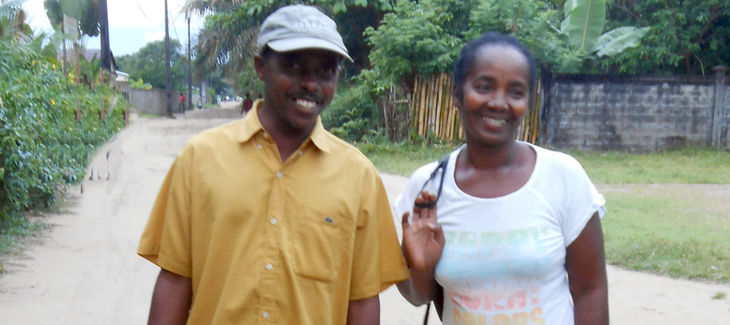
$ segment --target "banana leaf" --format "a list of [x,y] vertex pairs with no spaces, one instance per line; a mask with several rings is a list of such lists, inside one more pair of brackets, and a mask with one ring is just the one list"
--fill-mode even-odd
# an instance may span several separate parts
[[597,52],[598,57],[607,56],[611,56],[620,53],[626,49],[638,46],[644,35],[649,31],[650,27],[638,28],[631,26],[626,26],[617,28],[600,36],[597,40],[592,52]]
[[588,51],[593,48],[604,27],[606,19],[606,0],[566,0],[564,8],[566,17],[565,21],[561,25],[563,33],[568,36],[571,50],[578,50],[582,49]]

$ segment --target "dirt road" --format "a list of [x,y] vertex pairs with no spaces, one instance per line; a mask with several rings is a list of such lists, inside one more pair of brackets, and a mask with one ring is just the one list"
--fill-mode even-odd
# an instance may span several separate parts
[[[59,212],[36,217],[50,225],[48,230],[28,241],[26,249],[20,254],[2,257],[5,268],[0,277],[0,324],[145,324],[153,284],[158,268],[135,255],[137,242],[160,184],[171,162],[187,140],[204,129],[221,124],[238,117],[235,112],[188,113],[184,119],[136,119],[114,139],[99,151],[82,186],[70,190],[68,202]],[[730,298],[712,299],[718,293],[730,294],[730,286],[677,280],[609,267],[611,317],[614,324],[728,324],[730,320]],[[402,299],[393,287],[381,294],[382,324],[420,324],[425,309],[412,307]],[[391,199],[406,185],[406,177],[384,174],[383,177]],[[215,119],[193,118],[202,114]]]

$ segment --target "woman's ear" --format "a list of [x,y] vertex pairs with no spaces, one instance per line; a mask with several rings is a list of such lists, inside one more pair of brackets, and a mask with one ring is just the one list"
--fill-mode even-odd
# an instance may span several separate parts
[[462,106],[461,99],[461,93],[457,86],[453,85],[451,90],[451,94],[453,101],[453,107],[457,109],[458,110],[460,110]]

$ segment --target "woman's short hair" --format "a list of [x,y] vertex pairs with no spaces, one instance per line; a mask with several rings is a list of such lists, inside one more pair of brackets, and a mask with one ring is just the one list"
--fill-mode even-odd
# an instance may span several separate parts
[[477,51],[484,46],[501,45],[509,46],[515,49],[519,52],[524,55],[528,63],[530,81],[530,94],[532,94],[536,81],[536,65],[534,57],[531,51],[524,46],[518,39],[511,35],[492,32],[487,32],[480,37],[466,43],[462,49],[454,67],[453,78],[455,95],[460,99],[463,95],[463,87],[465,79],[474,64]]

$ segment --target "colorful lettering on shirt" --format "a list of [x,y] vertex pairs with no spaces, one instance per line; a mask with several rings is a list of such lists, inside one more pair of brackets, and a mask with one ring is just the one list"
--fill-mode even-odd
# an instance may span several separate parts
[[548,232],[546,226],[502,231],[477,232],[467,231],[449,231],[445,233],[446,243],[442,260],[439,264],[439,281],[451,287],[459,289],[446,291],[447,298],[454,304],[453,324],[473,324],[477,325],[506,324],[542,324],[542,305],[540,299],[540,285],[543,281],[544,273],[550,268],[550,260],[546,258],[547,250],[542,240]]

